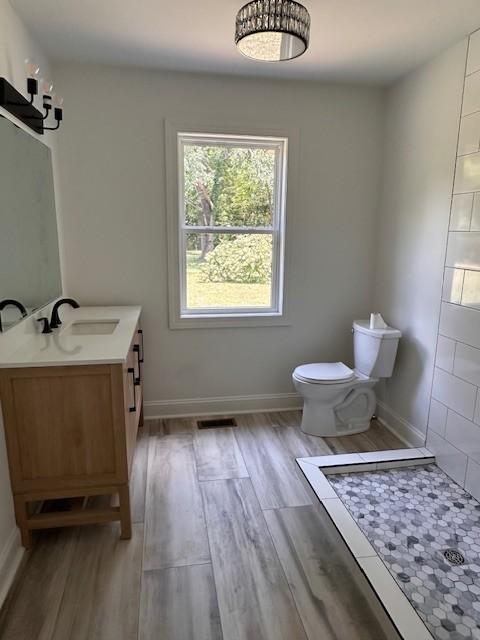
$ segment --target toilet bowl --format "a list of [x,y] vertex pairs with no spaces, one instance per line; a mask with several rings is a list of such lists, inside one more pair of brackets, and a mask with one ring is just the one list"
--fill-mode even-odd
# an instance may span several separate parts
[[293,383],[298,393],[302,394],[304,401],[302,423],[302,430],[312,435],[335,436],[358,433],[369,429],[371,418],[375,411],[376,400],[373,388],[378,380],[363,375],[350,369],[351,375],[348,380],[324,380],[317,378],[308,379],[299,373],[304,367],[321,366],[334,368],[340,365],[347,368],[343,363],[316,363],[312,365],[304,365],[294,370],[292,377]]
[[305,433],[322,437],[351,435],[365,431],[369,428],[371,419],[375,412],[376,402],[374,387],[381,378],[390,377],[392,373],[399,339],[401,335],[399,331],[390,327],[379,329],[370,329],[368,321],[359,321],[353,322],[355,367],[353,370],[341,362],[329,363],[315,363],[300,365],[293,371],[292,378],[295,389],[303,396],[304,404],[301,428]]

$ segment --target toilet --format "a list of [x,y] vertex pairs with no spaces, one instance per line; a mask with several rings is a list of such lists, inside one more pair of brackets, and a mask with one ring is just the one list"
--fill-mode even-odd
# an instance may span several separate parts
[[389,378],[392,374],[401,333],[396,329],[389,327],[371,329],[369,320],[357,320],[353,322],[354,348],[354,370],[340,362],[304,364],[296,367],[292,375],[293,383],[296,389],[304,398],[303,414],[301,428],[307,434],[324,437],[350,435],[366,431],[375,412],[376,400],[374,388],[380,378]]

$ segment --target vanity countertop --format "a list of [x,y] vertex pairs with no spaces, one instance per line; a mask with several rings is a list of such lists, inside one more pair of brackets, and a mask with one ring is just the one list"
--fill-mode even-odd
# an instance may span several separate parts
[[[125,362],[134,332],[141,313],[141,306],[82,307],[74,309],[63,306],[60,310],[63,325],[49,334],[36,333],[28,336],[20,347],[4,355],[0,361],[0,368],[38,367],[76,365],[112,364]],[[37,322],[32,317],[31,322]]]

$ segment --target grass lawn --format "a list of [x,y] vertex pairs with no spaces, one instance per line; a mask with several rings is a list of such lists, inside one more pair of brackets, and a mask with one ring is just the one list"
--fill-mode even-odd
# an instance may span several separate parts
[[231,307],[269,307],[271,303],[270,298],[271,289],[269,284],[248,284],[227,282],[219,283],[199,282],[199,274],[201,263],[199,259],[200,251],[187,251],[187,302],[188,308]]

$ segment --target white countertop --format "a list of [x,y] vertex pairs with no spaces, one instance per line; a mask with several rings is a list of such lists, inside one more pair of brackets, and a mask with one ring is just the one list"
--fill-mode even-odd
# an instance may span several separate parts
[[[49,334],[37,333],[27,336],[24,343],[18,348],[3,356],[0,361],[0,368],[36,367],[78,365],[112,364],[125,362],[129,348],[141,311],[141,306],[83,307],[73,309],[65,305],[60,308],[59,313],[63,324]],[[71,326],[78,322],[107,322],[110,321],[119,321],[112,333],[98,335],[94,334],[84,335],[71,333]]]

